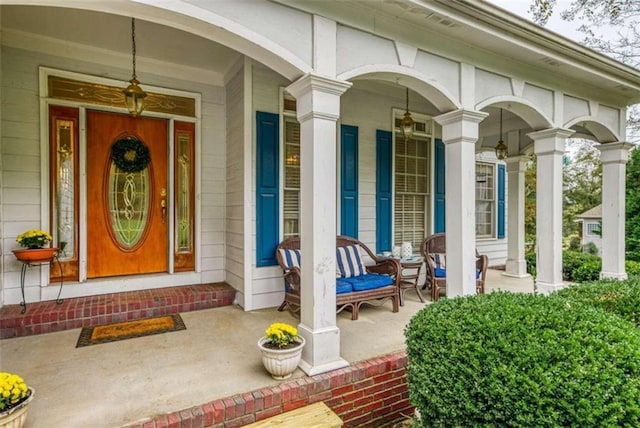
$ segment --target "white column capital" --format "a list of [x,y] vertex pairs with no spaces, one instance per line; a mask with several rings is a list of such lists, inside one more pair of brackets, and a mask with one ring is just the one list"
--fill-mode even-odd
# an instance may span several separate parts
[[595,146],[601,151],[600,158],[602,164],[614,163],[625,164],[628,162],[629,152],[635,145],[630,143],[620,142],[614,143],[606,143]]
[[488,113],[478,111],[459,109],[434,117],[434,120],[443,127],[443,133],[442,137],[445,144],[451,142],[465,141],[475,143],[477,141],[479,134],[478,124],[488,116]]
[[508,173],[525,172],[528,164],[530,160],[528,156],[513,156],[505,159],[506,167]]
[[565,150],[565,141],[575,132],[571,130],[560,128],[552,128],[533,132],[526,135],[534,140],[534,151],[537,156],[552,154],[564,154]]
[[337,121],[340,113],[340,104],[339,100],[341,95],[353,85],[349,82],[329,78],[312,73],[309,73],[294,82],[285,89],[297,99],[297,118],[301,122],[314,118]]
[[529,133],[526,135],[535,141],[547,139],[558,138],[566,139],[575,133],[575,131],[570,129],[558,128],[550,128]]

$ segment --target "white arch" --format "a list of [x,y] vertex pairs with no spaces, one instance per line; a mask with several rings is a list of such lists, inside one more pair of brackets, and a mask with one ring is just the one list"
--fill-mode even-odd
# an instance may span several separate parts
[[114,0],[95,2],[80,2],[76,0],[0,0],[1,5],[10,5],[47,6],[80,9],[125,16],[129,16],[181,30],[215,42],[235,50],[267,66],[292,81],[307,73],[312,71],[312,67],[284,47],[261,35],[239,24],[224,17],[181,1],[135,0]]
[[456,110],[462,107],[458,100],[453,96],[441,85],[436,82],[430,80],[426,75],[415,70],[402,66],[390,64],[378,64],[359,67],[340,74],[336,77],[340,80],[352,81],[362,79],[381,80],[399,84],[410,88],[428,100],[442,113]]
[[602,143],[619,142],[621,137],[613,130],[608,126],[600,122],[598,119],[591,116],[582,116],[573,119],[564,124],[563,128],[570,129],[575,129],[577,133],[572,136],[574,138],[580,138],[595,139],[597,142]]
[[502,108],[517,115],[522,119],[534,130],[539,130],[553,127],[553,121],[541,111],[530,101],[526,99],[518,97],[505,95],[501,95],[486,99],[476,105],[477,112],[484,108],[492,106]]

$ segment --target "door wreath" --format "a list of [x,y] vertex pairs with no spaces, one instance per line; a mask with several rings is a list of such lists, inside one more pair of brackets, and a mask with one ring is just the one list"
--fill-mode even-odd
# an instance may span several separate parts
[[126,137],[117,140],[113,145],[111,149],[111,157],[117,168],[126,173],[135,173],[144,170],[148,165],[150,161],[150,157],[149,150],[145,144],[137,138],[131,137]]

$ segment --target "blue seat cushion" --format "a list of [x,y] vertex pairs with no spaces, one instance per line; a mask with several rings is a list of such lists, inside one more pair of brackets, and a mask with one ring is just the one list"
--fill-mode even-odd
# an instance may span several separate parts
[[353,291],[353,287],[352,284],[345,279],[336,279],[336,294],[340,294],[349,293]]
[[370,290],[390,285],[392,285],[394,281],[392,277],[386,275],[370,274],[366,274],[358,276],[342,279],[348,282],[353,286],[353,291],[357,291]]
[[[438,268],[437,267],[434,269],[435,277],[438,278],[445,278],[446,276],[446,269]],[[479,279],[480,277],[480,271],[478,270],[476,270],[476,279]]]

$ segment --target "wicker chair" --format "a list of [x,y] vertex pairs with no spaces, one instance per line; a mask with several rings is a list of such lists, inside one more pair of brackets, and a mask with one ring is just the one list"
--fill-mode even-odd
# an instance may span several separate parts
[[[392,284],[377,288],[336,294],[337,314],[346,308],[351,310],[353,321],[358,318],[360,306],[365,303],[377,306],[381,305],[388,299],[392,299],[392,312],[399,312],[399,285],[401,268],[399,262],[393,259],[377,257],[366,245],[356,239],[345,236],[337,236],[336,241],[336,247],[345,247],[353,245],[359,246],[362,256],[368,255],[374,264],[364,265],[367,273],[390,275],[393,279]],[[290,237],[282,241],[276,249],[276,258],[284,273],[285,285],[285,299],[277,310],[282,311],[287,307],[294,313],[299,311],[300,305],[300,268],[291,265],[284,259],[282,250],[300,250],[300,237]]]
[[[437,254],[446,254],[446,235],[443,233],[438,233],[430,236],[424,239],[421,245],[421,253],[424,258],[427,269],[427,280],[424,287],[429,286],[431,290],[432,301],[437,301],[441,293],[446,294],[446,278],[438,267],[434,255]],[[484,294],[485,277],[488,264],[488,257],[485,255],[479,255],[476,248],[476,269],[478,273],[476,281],[476,294]]]

